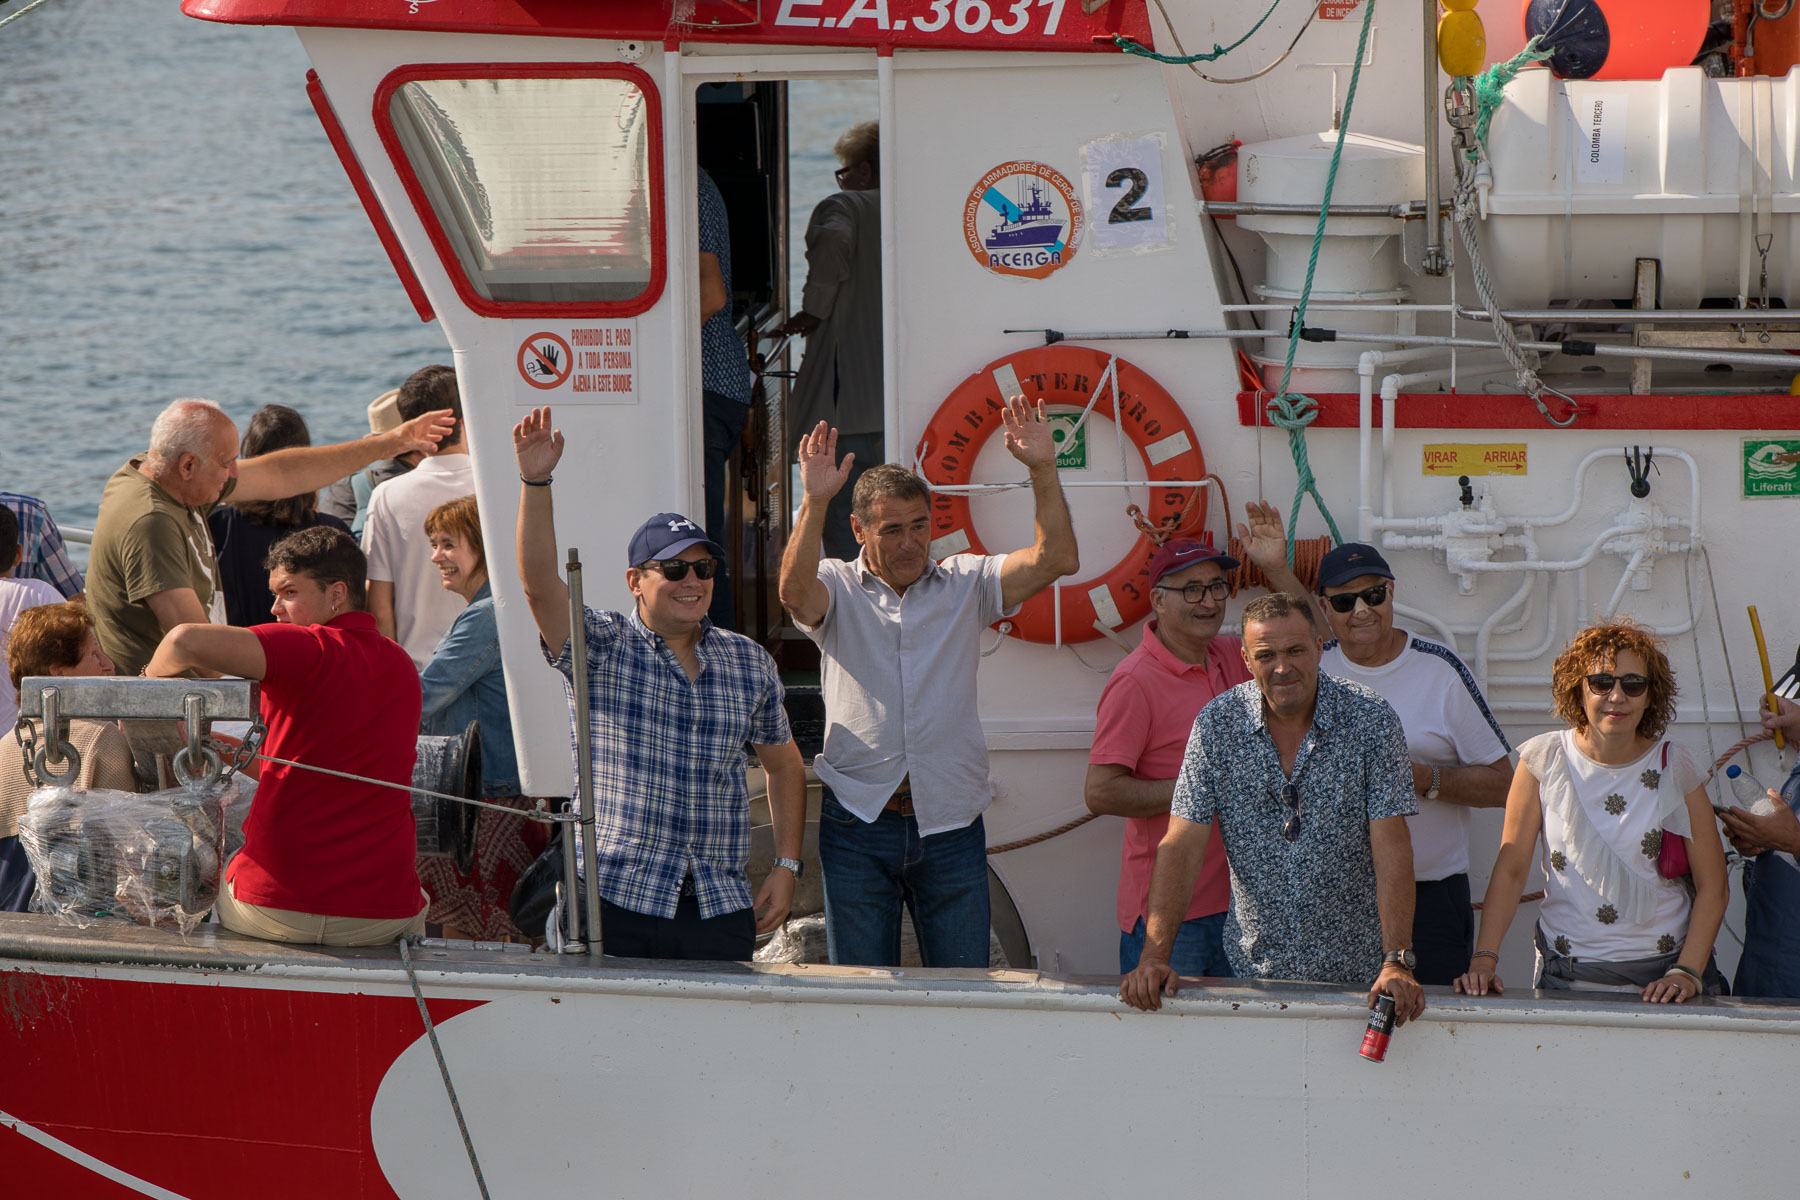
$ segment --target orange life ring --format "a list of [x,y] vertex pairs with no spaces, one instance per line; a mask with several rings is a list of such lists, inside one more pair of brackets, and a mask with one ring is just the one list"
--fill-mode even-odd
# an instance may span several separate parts
[[[918,462],[934,488],[969,484],[975,459],[987,439],[1003,429],[1003,401],[1015,393],[1053,405],[1085,409],[1112,356],[1088,347],[1058,344],[1015,353],[993,361],[958,385],[935,413],[919,442]],[[997,628],[1030,642],[1058,645],[1057,595],[1061,601],[1060,643],[1084,642],[1103,636],[1096,622],[1112,629],[1127,628],[1148,614],[1150,607],[1147,567],[1155,544],[1141,533],[1125,555],[1105,573],[1038,593]],[[1149,481],[1200,481],[1207,473],[1198,440],[1176,401],[1152,378],[1128,361],[1117,360],[1117,391],[1109,386],[1094,404],[1094,414],[1114,420],[1144,457]],[[934,491],[931,506],[934,556],[986,552],[974,529],[966,494]],[[1173,537],[1204,526],[1206,495],[1189,487],[1152,488],[1149,516]]]

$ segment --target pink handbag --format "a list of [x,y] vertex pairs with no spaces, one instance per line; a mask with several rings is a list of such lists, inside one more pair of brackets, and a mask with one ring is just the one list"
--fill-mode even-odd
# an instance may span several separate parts
[[[1686,839],[1665,830],[1661,839],[1658,860],[1659,873],[1666,879],[1680,879],[1691,874]],[[1662,749],[1662,768],[1666,771],[1670,743],[1664,741]]]

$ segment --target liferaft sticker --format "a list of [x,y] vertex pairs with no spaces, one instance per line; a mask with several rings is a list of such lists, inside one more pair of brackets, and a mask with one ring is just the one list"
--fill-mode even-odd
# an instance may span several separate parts
[[515,403],[519,405],[570,404],[637,404],[635,320],[585,322],[562,325],[515,323],[522,332],[516,355]]
[[1772,498],[1800,496],[1800,439],[1745,438],[1741,440],[1742,456],[1742,493],[1744,498]]
[[996,274],[1043,280],[1072,260],[1082,231],[1083,214],[1073,186],[1064,175],[1044,163],[1012,160],[985,173],[970,192],[965,207],[963,222],[966,244],[977,262]]
[[1426,444],[1423,448],[1423,474],[1431,476],[1527,475],[1527,445],[1522,443],[1466,444],[1447,443],[1443,444]]

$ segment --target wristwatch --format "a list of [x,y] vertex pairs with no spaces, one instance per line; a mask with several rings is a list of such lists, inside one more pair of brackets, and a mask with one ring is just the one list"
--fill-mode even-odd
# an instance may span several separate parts
[[1433,765],[1430,769],[1429,787],[1423,792],[1424,798],[1435,801],[1439,799],[1442,779],[1442,767]]
[[1383,959],[1383,965],[1397,965],[1411,973],[1416,967],[1416,956],[1413,950],[1409,948],[1385,952]]
[[773,867],[785,867],[790,871],[796,880],[800,879],[804,873],[804,863],[797,859],[778,857],[773,862]]

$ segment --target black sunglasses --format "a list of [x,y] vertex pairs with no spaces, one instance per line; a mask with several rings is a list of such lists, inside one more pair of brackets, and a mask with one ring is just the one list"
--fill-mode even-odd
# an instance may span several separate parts
[[1361,591],[1331,595],[1325,598],[1333,610],[1341,614],[1352,612],[1359,598],[1370,608],[1378,607],[1385,603],[1388,597],[1388,584],[1374,586]]
[[654,569],[672,583],[685,579],[690,568],[699,579],[704,580],[712,579],[721,565],[721,560],[715,557],[709,557],[701,560],[693,561],[679,559],[649,560],[640,565],[640,569]]
[[1590,674],[1584,677],[1590,692],[1597,696],[1605,696],[1611,693],[1616,684],[1627,697],[1635,697],[1643,695],[1647,691],[1650,681],[1646,676],[1635,674],[1617,675],[1608,672]]
[[1230,585],[1226,580],[1220,579],[1208,583],[1192,582],[1180,588],[1158,584],[1153,589],[1168,592],[1178,592],[1189,604],[1198,604],[1208,597],[1218,600],[1223,600],[1229,595]]
[[1296,787],[1293,783],[1283,784],[1281,791],[1281,800],[1289,810],[1289,814],[1283,823],[1282,836],[1289,843],[1296,842],[1301,834],[1302,827],[1300,807],[1300,798]]

